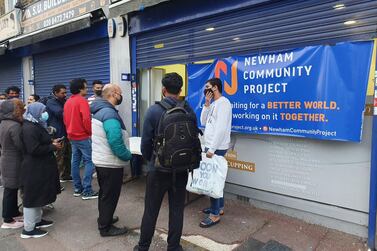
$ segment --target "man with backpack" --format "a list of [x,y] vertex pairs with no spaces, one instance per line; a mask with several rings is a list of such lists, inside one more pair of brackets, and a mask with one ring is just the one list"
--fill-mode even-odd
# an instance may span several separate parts
[[186,188],[188,176],[188,171],[198,167],[201,159],[201,151],[200,142],[198,137],[199,133],[196,117],[193,111],[187,103],[179,101],[179,96],[183,83],[182,77],[176,73],[170,73],[165,75],[162,81],[162,93],[164,97],[161,102],[157,102],[148,109],[144,117],[144,122],[141,143],[141,151],[144,159],[148,160],[148,171],[145,198],[145,204],[144,213],[141,226],[141,233],[139,243],[133,249],[140,251],[148,250],[154,234],[156,223],[163,198],[166,192],[168,192],[169,200],[169,217],[168,250],[175,251],[183,250],[180,244],[180,239],[182,234]]

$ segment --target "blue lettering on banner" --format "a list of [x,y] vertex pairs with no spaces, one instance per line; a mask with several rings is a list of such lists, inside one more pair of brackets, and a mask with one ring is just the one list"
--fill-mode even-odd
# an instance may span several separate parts
[[373,40],[364,42],[342,43],[331,46],[313,46],[285,51],[274,52],[245,56],[236,56],[217,60],[211,64],[188,64],[188,101],[194,109],[199,119],[205,99],[203,92],[205,83],[209,78],[218,77],[223,81],[223,95],[227,97],[232,104],[233,113],[232,122],[232,131],[243,133],[280,135],[332,140],[352,141],[359,142],[361,138],[362,126],[368,80],[373,48]]

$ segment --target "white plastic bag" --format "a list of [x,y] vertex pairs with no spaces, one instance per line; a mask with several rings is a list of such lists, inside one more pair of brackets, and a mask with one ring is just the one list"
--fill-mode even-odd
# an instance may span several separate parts
[[225,158],[221,156],[215,155],[211,158],[207,158],[205,152],[202,155],[202,160],[199,168],[193,170],[193,176],[190,172],[188,180],[186,187],[186,190],[193,193],[206,195],[213,198],[219,198],[223,197],[223,192],[228,168],[228,164]]

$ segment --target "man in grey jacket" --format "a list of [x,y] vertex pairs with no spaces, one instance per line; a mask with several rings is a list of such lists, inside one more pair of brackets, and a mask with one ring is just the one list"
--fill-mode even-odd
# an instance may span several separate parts
[[113,225],[118,219],[113,216],[117,205],[121,190],[123,173],[123,168],[131,158],[131,154],[126,145],[127,135],[125,126],[115,107],[116,105],[120,105],[122,101],[122,92],[119,86],[114,84],[107,84],[103,90],[103,98],[98,98],[91,103],[92,123],[92,159],[96,168],[99,185],[100,186],[98,204],[99,215],[98,220],[98,226],[101,237],[110,236],[115,236],[127,233],[127,228],[118,228]]

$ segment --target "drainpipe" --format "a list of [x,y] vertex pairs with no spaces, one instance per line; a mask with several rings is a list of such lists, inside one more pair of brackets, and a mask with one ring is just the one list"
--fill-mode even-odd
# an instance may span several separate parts
[[369,210],[368,236],[368,250],[375,250],[376,223],[376,218],[377,196],[377,70],[375,73],[375,85],[374,106],[373,117],[372,140],[371,162],[370,183],[370,189]]

